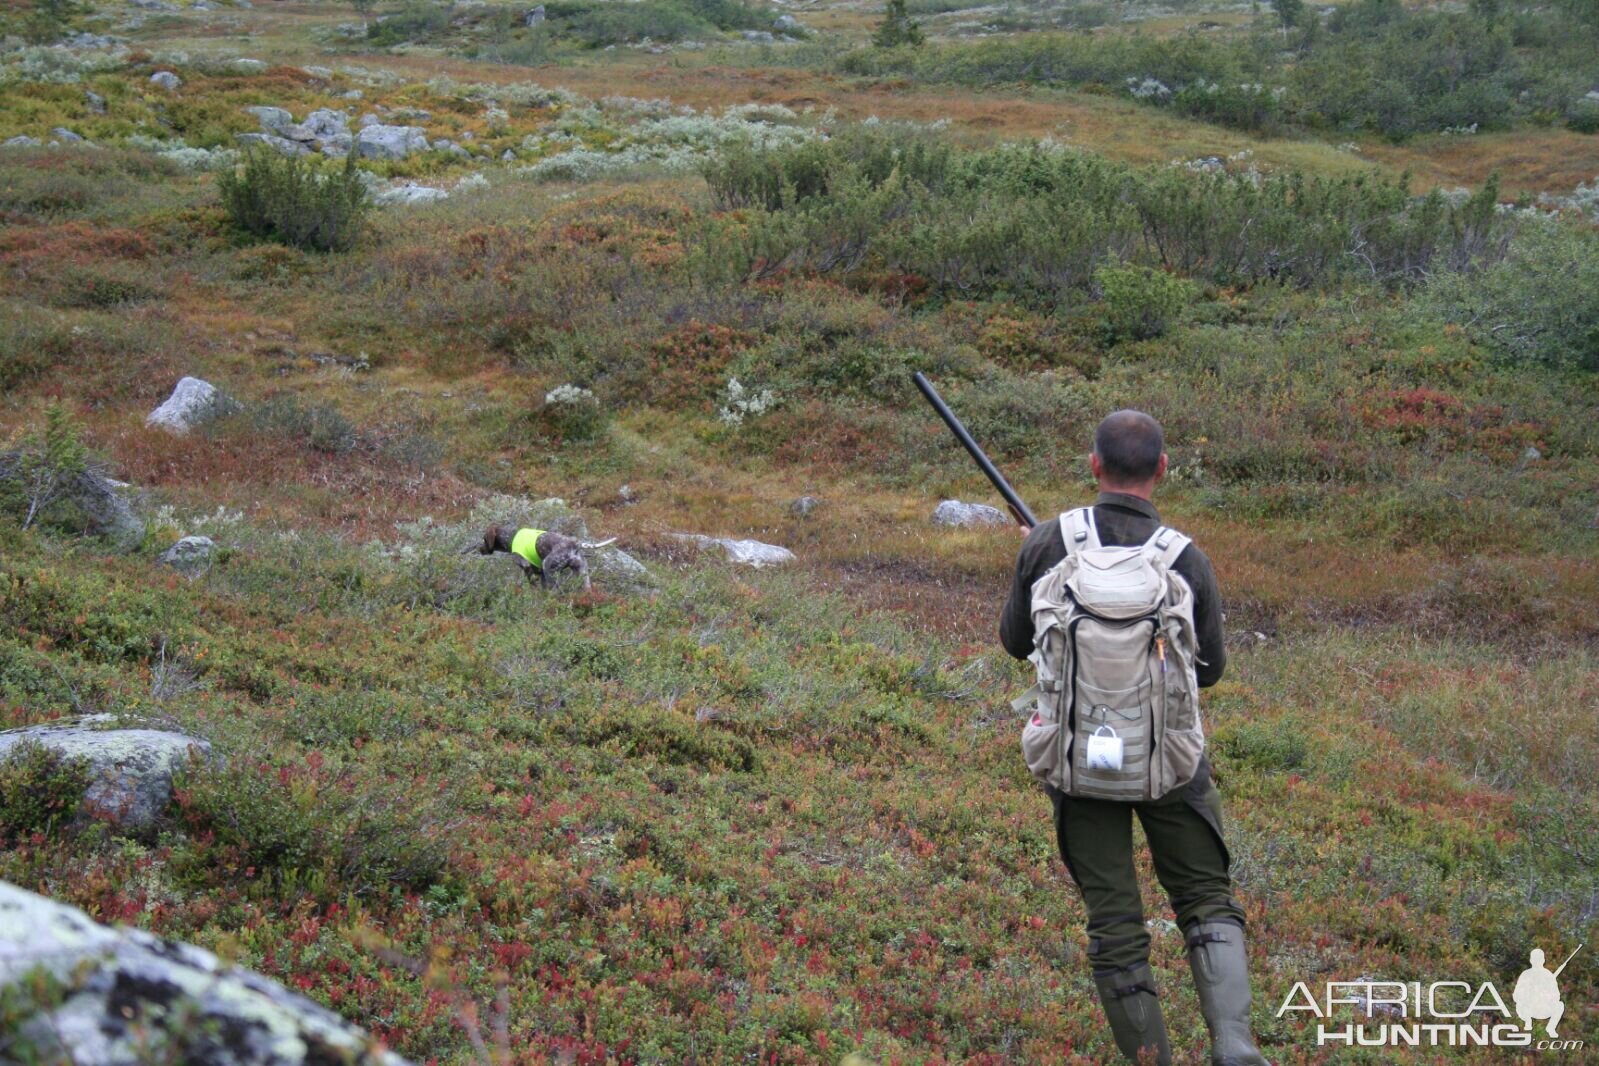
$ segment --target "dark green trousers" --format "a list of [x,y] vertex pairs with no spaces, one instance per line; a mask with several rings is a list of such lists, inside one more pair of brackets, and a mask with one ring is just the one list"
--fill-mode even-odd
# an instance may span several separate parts
[[1229,870],[1230,860],[1223,837],[1220,796],[1212,780],[1208,760],[1202,763],[1192,782],[1153,801],[1138,803],[1074,798],[1052,792],[1057,840],[1064,863],[1083,896],[1087,913],[1088,951],[1096,977],[1127,969],[1147,961],[1150,941],[1134,864],[1131,821],[1135,812],[1143,827],[1158,878],[1185,933],[1194,921],[1224,920],[1244,925],[1244,913],[1233,897]]

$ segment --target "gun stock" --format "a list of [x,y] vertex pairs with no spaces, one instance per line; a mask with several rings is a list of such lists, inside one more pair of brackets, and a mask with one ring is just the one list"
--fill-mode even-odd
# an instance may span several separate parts
[[972,437],[958,418],[949,408],[929,380],[921,372],[913,374],[913,382],[1003,498],[1010,512],[1020,524],[1030,529],[1038,524],[1034,515]]

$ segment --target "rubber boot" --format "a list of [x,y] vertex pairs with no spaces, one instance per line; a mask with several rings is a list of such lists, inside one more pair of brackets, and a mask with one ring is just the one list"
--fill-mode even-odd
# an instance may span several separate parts
[[1255,1044],[1251,1034],[1249,1009],[1251,998],[1243,928],[1227,921],[1201,921],[1191,926],[1186,939],[1190,964],[1202,1013],[1212,1036],[1211,1066],[1270,1066]]
[[[1148,964],[1144,963],[1129,969],[1094,975],[1094,980],[1116,1044],[1129,1063],[1152,1062],[1160,1066],[1169,1066],[1171,1059],[1170,1045],[1156,992],[1154,977]],[[1147,1057],[1140,1061],[1139,1054],[1142,1049]],[[1155,1053],[1152,1059],[1148,1057],[1150,1049]]]

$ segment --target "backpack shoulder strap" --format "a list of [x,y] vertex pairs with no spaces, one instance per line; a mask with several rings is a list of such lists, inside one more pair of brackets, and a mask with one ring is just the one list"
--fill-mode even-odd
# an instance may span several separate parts
[[1101,544],[1094,521],[1091,507],[1081,507],[1065,513],[1060,517],[1060,530],[1068,558],[1080,551],[1100,548]]
[[1144,546],[1144,551],[1160,561],[1165,568],[1170,570],[1184,550],[1192,543],[1191,538],[1167,526],[1160,526],[1151,536]]

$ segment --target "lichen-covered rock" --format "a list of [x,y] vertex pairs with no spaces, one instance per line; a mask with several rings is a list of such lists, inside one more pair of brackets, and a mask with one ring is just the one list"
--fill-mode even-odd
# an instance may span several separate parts
[[193,428],[219,413],[228,403],[216,388],[204,380],[186,375],[179,380],[170,397],[147,417],[145,426],[161,428],[179,435],[185,434]]
[[373,200],[380,205],[409,205],[436,202],[448,198],[449,193],[443,189],[407,183],[378,193]]
[[205,755],[211,749],[207,742],[179,733],[148,729],[96,729],[94,718],[71,724],[32,726],[0,732],[0,758],[19,745],[35,742],[69,757],[86,758],[91,771],[90,784],[83,798],[82,813],[130,830],[141,830],[153,825],[171,800],[173,773],[187,764],[192,754]]
[[65,999],[19,1019],[4,1048],[23,1061],[65,1062],[103,1066],[130,1066],[151,1061],[148,1051],[159,1048],[162,1060],[207,1066],[405,1066],[405,1061],[329,1010],[257,974],[224,965],[210,952],[135,929],[101,926],[79,910],[0,881],[0,987],[21,986],[28,975],[42,969],[66,986]]
[[79,477],[72,500],[88,522],[89,531],[105,538],[119,550],[126,551],[136,548],[144,539],[146,525],[136,512],[130,498],[132,488],[90,469]]
[[402,159],[418,152],[427,151],[429,144],[423,128],[412,126],[396,126],[377,124],[361,129],[355,139],[356,150],[361,157],[380,159]]
[[85,105],[90,112],[96,114],[104,114],[107,110],[107,101],[103,96],[91,90],[85,90]]
[[294,121],[292,113],[284,108],[258,105],[246,107],[242,110],[256,119],[262,129],[268,132],[279,133],[286,127],[292,125]]
[[158,562],[190,575],[195,575],[209,568],[216,544],[208,537],[198,535],[184,536],[159,556]]
[[159,71],[151,75],[150,82],[159,87],[169,91],[174,91],[182,86],[182,79],[174,73],[169,71]]
[[231,61],[230,66],[234,71],[245,74],[257,74],[265,72],[268,68],[268,64],[261,60],[252,58],[240,57]]
[[13,148],[20,147],[40,147],[42,142],[32,136],[26,135],[16,135],[4,141],[0,146]]
[[795,499],[789,506],[790,513],[797,517],[807,517],[821,505],[821,501],[813,496],[807,495]]
[[313,138],[319,141],[331,140],[348,136],[348,117],[342,112],[329,109],[318,109],[309,114],[302,125]]
[[627,592],[640,592],[654,587],[655,581],[646,566],[633,556],[619,549],[608,546],[589,552],[589,558],[593,579],[601,586]]
[[932,521],[939,525],[968,528],[975,527],[1006,524],[1010,521],[1005,512],[988,505],[950,499],[940,502],[932,516]]
[[782,565],[795,561],[796,556],[787,548],[750,539],[721,538],[695,534],[671,534],[675,538],[696,544],[702,549],[721,549],[730,561],[755,568]]
[[308,145],[274,133],[243,133],[235,135],[237,143],[245,147],[256,145],[268,147],[282,154],[293,156],[309,154],[311,150]]

